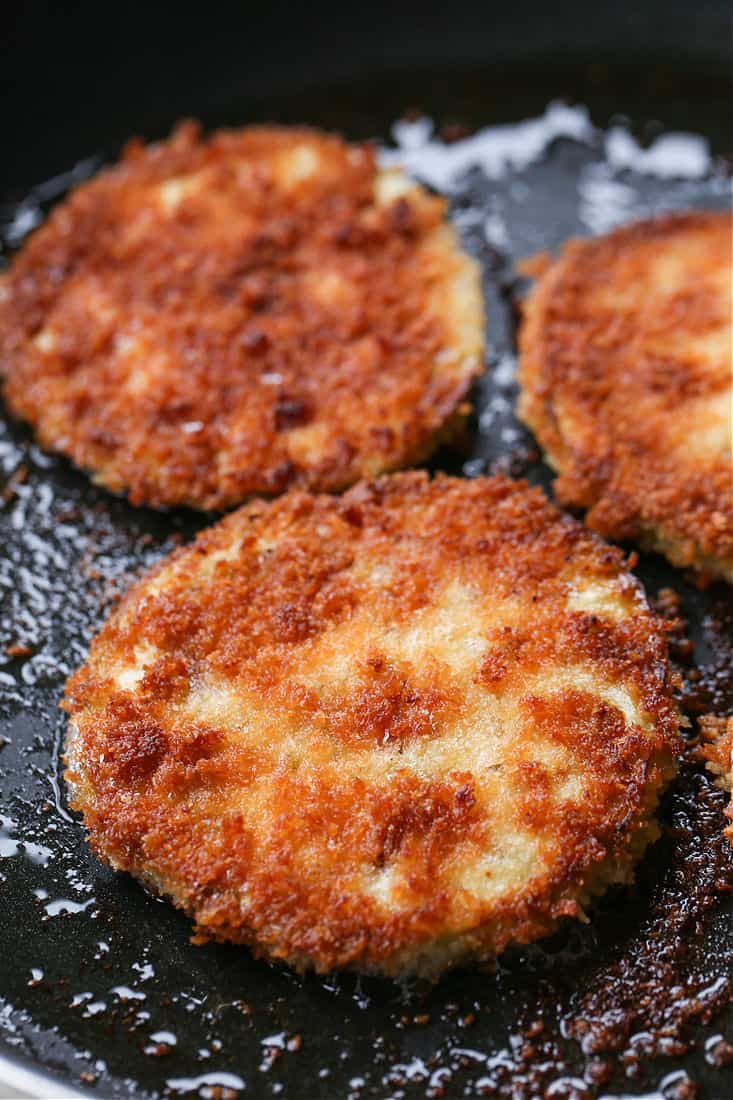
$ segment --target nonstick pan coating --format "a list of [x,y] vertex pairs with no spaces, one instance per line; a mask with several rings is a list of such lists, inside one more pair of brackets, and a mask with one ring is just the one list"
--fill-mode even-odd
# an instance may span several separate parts
[[[27,430],[5,417],[0,428],[0,463],[6,488],[0,518],[0,889],[0,1051],[69,1085],[104,1098],[170,1095],[322,1097],[509,1096],[521,1099],[637,1095],[658,1088],[664,1097],[725,1097],[733,1094],[730,989],[733,958],[732,860],[720,836],[724,798],[689,761],[663,807],[664,836],[643,861],[635,889],[614,891],[596,907],[590,925],[575,925],[546,944],[506,953],[496,969],[457,971],[432,990],[343,975],[304,978],[253,960],[245,949],[223,946],[192,947],[188,920],[92,858],[60,789],[58,753],[64,722],[56,707],[66,673],[82,660],[86,645],[116,595],[138,570],[208,521],[188,513],[159,514],[135,508],[92,488],[84,476],[36,449]],[[432,466],[470,476],[496,467],[548,486],[552,481],[512,412],[515,305],[523,290],[512,262],[571,235],[602,228],[602,218],[629,218],[676,206],[725,205],[728,186],[721,164],[706,178],[681,180],[609,169],[600,132],[578,141],[560,138],[532,163],[488,177],[469,170],[451,192],[452,210],[468,247],[482,261],[489,316],[489,372],[476,389],[474,420],[463,446],[438,455]],[[409,72],[290,93],[203,106],[207,125],[273,118],[337,127],[350,136],[388,138],[390,123],[409,107],[432,113],[451,139],[469,127],[540,115],[556,94],[575,94],[602,128],[621,112],[640,138],[652,139],[662,127],[695,129],[724,154],[728,111],[724,80],[711,68],[607,68],[568,63],[563,70],[519,63],[490,69],[470,65]],[[652,595],[668,586],[678,590],[702,674],[688,679],[683,703],[689,714],[730,709],[733,606],[723,584],[701,591],[659,558],[644,556],[636,569]],[[29,184],[22,163],[14,168],[16,193],[3,209],[6,255],[75,177],[59,178],[17,207]],[[130,113],[125,126],[157,137],[180,112],[169,102],[165,122]],[[115,154],[114,140],[76,147],[75,158]],[[692,665],[679,631],[672,648],[687,675]],[[74,166],[62,156],[44,176]],[[78,176],[95,169],[94,159],[82,164]]]

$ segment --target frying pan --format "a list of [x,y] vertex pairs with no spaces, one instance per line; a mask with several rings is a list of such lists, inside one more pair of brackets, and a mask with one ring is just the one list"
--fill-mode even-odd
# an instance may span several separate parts
[[[301,978],[229,946],[191,947],[187,919],[92,859],[59,782],[59,746],[64,723],[56,707],[66,672],[82,660],[86,644],[114,598],[136,572],[207,522],[207,517],[136,509],[96,489],[67,463],[40,452],[26,429],[3,414],[0,438],[4,495],[0,526],[0,1078],[35,1096],[155,1097],[161,1095],[322,1097],[507,1096],[517,1100],[632,1096],[733,1097],[731,979],[733,971],[733,861],[720,835],[724,800],[689,753],[659,813],[664,835],[642,862],[634,888],[614,891],[596,906],[589,925],[572,925],[541,945],[508,951],[495,966],[456,972],[431,989],[342,974]],[[676,206],[725,205],[728,189],[721,161],[699,178],[664,178],[607,164],[603,128],[620,123],[643,144],[666,130],[695,131],[722,157],[730,139],[730,14],[726,2],[546,6],[524,0],[510,4],[391,5],[216,5],[209,8],[25,4],[6,11],[0,72],[4,149],[0,216],[6,257],[72,183],[93,171],[133,132],[159,138],[180,116],[197,115],[207,127],[267,119],[337,128],[352,138],[388,139],[393,121],[410,109],[434,118],[444,134],[542,116],[549,101],[561,98],[588,106],[595,129],[580,140],[559,137],[534,159],[493,173],[470,166],[450,188],[451,210],[468,246],[482,263],[489,321],[489,372],[476,388],[474,421],[462,445],[437,455],[431,466],[470,476],[498,467],[550,488],[551,478],[512,413],[515,312],[524,287],[514,273],[517,258],[613,220]],[[655,556],[642,556],[636,568],[652,597],[670,586],[678,592],[695,654],[679,629],[672,634],[673,652],[685,677],[683,700],[694,738],[696,714],[732,712],[733,615],[729,590],[721,584],[703,591]]]

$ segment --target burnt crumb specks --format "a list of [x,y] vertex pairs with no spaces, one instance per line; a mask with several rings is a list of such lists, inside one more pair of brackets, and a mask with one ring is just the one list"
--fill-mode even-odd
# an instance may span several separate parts
[[313,404],[305,397],[283,395],[277,401],[274,412],[275,426],[276,431],[281,432],[307,424],[313,415]]
[[710,591],[710,610],[703,616],[702,630],[711,652],[710,660],[696,668],[690,669],[686,677],[683,704],[685,710],[695,717],[707,713],[725,716],[733,716],[733,610],[729,594],[723,585],[719,585]]
[[690,1026],[696,1022],[706,1024],[730,1002],[733,980],[716,982],[709,972],[706,958],[700,955],[701,933],[716,903],[733,890],[733,853],[721,832],[725,797],[695,763],[684,761],[679,780],[665,798],[661,813],[667,869],[657,881],[645,867],[642,885],[650,890],[651,909],[618,958],[595,975],[566,1028],[589,1055],[608,1052],[635,1060],[664,1054],[679,1055],[690,1050]]

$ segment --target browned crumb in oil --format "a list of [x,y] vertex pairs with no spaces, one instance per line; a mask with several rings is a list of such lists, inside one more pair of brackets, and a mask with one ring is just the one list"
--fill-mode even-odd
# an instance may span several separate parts
[[[634,1057],[684,1054],[689,1048],[692,1025],[709,1023],[733,998],[733,946],[721,947],[729,953],[728,965],[720,958],[709,960],[702,945],[705,926],[714,909],[733,893],[733,851],[723,835],[726,795],[701,768],[698,736],[689,741],[677,783],[668,795],[662,810],[663,844],[671,848],[667,872],[660,882],[651,885],[651,903],[648,921],[626,945],[618,961],[596,974],[567,1028],[589,1055],[612,1053]],[[695,668],[682,668],[684,683],[681,700],[694,732],[703,740],[731,721],[721,714],[733,715],[733,613],[728,596],[704,619],[704,635],[712,654],[710,662]],[[680,598],[670,588],[659,592],[655,606],[673,622],[680,643],[686,638],[686,625],[679,614]],[[713,715],[706,709],[712,705],[722,713]]]
[[553,262],[553,258],[551,254],[548,250],[544,249],[525,257],[519,259],[515,265],[516,269],[521,276],[534,279],[538,278],[546,272]]

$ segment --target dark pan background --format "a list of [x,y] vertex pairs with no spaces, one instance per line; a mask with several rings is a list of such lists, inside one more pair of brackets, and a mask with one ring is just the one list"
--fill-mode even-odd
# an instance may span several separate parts
[[[144,1097],[185,1091],[222,1100],[234,1095],[337,1098],[501,1095],[523,1100],[639,1095],[659,1086],[671,1100],[733,1097],[733,1074],[721,1054],[721,1035],[733,1036],[728,986],[733,964],[733,909],[712,895],[733,887],[733,868],[719,839],[723,798],[691,764],[662,809],[666,835],[643,862],[635,890],[615,892],[600,904],[591,925],[563,933],[546,946],[508,953],[496,972],[457,972],[431,991],[345,976],[303,979],[251,959],[243,948],[190,946],[188,921],[91,857],[58,789],[58,746],[64,724],[56,706],[66,672],[77,664],[111,600],[137,570],[206,522],[201,517],[136,510],[91,487],[84,476],[36,449],[27,430],[3,416],[0,420],[0,489],[10,487],[0,514],[0,815],[0,1053],[99,1097]],[[71,180],[55,178],[81,161],[87,174],[133,133],[159,138],[181,116],[196,115],[207,127],[268,119],[335,127],[353,138],[388,138],[391,123],[408,108],[419,108],[443,124],[487,125],[536,116],[558,96],[588,105],[598,127],[622,115],[642,141],[667,128],[705,133],[720,156],[731,152],[731,20],[729,3],[450,3],[432,6],[396,0],[392,4],[88,5],[32,2],[3,8],[0,65],[2,144],[0,223],[9,256],[18,205],[38,183],[53,181],[23,208],[40,215]],[[525,198],[514,202],[511,177],[493,184],[472,173],[454,194],[452,208],[484,269],[489,318],[489,364],[506,363],[513,350],[514,304],[523,287],[513,278],[513,260],[583,231],[575,188],[579,172],[599,151],[561,141],[521,175]],[[476,419],[464,448],[439,455],[433,466],[474,475],[498,464],[549,487],[551,480],[509,411],[514,391],[504,369],[501,382],[489,375],[476,389]],[[637,570],[651,592],[670,584],[679,589],[707,686],[691,710],[730,707],[730,592],[721,584],[703,593],[657,558],[644,557]],[[629,214],[728,201],[722,189],[637,179]],[[496,211],[497,203],[512,239],[504,249],[489,246],[466,213]],[[595,1039],[578,1042],[578,1018],[596,1011]],[[631,1013],[629,974],[651,975]],[[27,658],[3,656],[12,643],[31,647]],[[661,985],[655,968],[667,951],[671,960]],[[51,1082],[36,1095],[54,1096]]]

